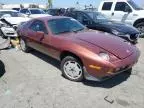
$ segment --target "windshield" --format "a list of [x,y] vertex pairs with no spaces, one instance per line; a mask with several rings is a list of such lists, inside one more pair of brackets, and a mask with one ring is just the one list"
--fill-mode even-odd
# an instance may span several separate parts
[[22,14],[18,13],[20,12],[7,11],[0,11],[0,17],[4,16],[2,15],[7,15],[7,14],[11,16],[12,17],[22,17]]
[[53,16],[58,14],[59,10],[58,12],[58,9],[51,9],[47,11],[48,14],[53,15]]
[[31,12],[31,14],[45,14],[45,12],[43,10],[39,9],[34,9],[30,10]]
[[53,34],[59,34],[69,32],[77,32],[85,29],[85,27],[77,21],[75,19],[69,18],[63,18],[59,19],[53,19],[48,21],[48,25],[51,30]]
[[96,22],[106,22],[110,20],[107,18],[102,14],[98,12],[87,12],[88,15]]
[[134,2],[131,0],[129,0],[128,3],[136,10],[144,10]]

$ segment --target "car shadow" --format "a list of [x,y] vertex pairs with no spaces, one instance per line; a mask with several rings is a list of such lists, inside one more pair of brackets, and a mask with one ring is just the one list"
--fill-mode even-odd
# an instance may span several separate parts
[[52,57],[46,55],[39,52],[35,50],[32,50],[30,53],[35,56],[48,63],[60,70],[60,61],[57,60],[52,58]]
[[[131,74],[127,73],[122,73],[112,78],[102,82],[91,81],[85,80],[82,82],[84,85],[94,87],[109,88],[111,88],[120,84],[125,81],[129,78]],[[41,53],[35,50],[34,50],[30,52],[31,54],[50,64],[60,70],[60,61],[57,60],[52,58],[51,57]]]
[[5,67],[4,63],[0,60],[0,78],[4,75],[6,71],[5,72]]
[[130,76],[132,74],[128,73],[124,72],[126,73],[122,73],[107,80],[101,82],[89,81],[87,80],[83,81],[83,84],[87,86],[95,87],[108,88],[112,88],[119,85],[120,84],[126,81],[127,81],[127,80]]

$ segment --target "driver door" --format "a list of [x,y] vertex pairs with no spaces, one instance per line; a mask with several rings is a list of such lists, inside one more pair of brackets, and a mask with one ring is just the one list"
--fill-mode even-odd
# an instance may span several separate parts
[[125,23],[125,22],[130,24],[131,20],[132,20],[132,16],[131,13],[127,12],[126,13],[126,8],[132,11],[131,7],[125,2],[116,2],[115,8],[114,9],[111,15],[112,15],[111,19],[114,21],[121,22]]
[[34,20],[36,21],[33,21],[29,28],[27,32],[28,32],[28,39],[29,41],[28,42],[29,46],[35,49],[40,51],[41,49],[42,44],[41,43],[42,39],[46,36],[44,35],[47,35],[47,32],[45,26],[43,22],[39,20]]
[[90,28],[92,24],[92,20],[85,14],[80,12],[77,12],[77,18],[76,19],[81,23],[87,27]]

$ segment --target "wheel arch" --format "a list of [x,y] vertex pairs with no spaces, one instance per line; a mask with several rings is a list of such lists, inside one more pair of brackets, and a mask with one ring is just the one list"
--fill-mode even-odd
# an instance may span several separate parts
[[138,24],[142,22],[144,22],[144,18],[140,18],[142,19],[137,19],[134,23],[133,25],[134,27]]
[[76,54],[69,51],[64,51],[60,54],[60,58],[61,62],[66,56],[71,56],[79,60],[82,65],[83,65],[82,59]]

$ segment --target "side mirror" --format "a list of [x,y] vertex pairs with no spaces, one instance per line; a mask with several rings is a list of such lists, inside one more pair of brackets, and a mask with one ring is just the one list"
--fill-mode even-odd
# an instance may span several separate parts
[[25,12],[27,13],[25,14],[29,16],[31,14],[29,12]]
[[44,38],[45,33],[41,31],[37,31],[37,37],[38,37],[40,41]]
[[126,6],[124,12],[126,12],[131,13],[132,11],[132,9],[128,6]]

